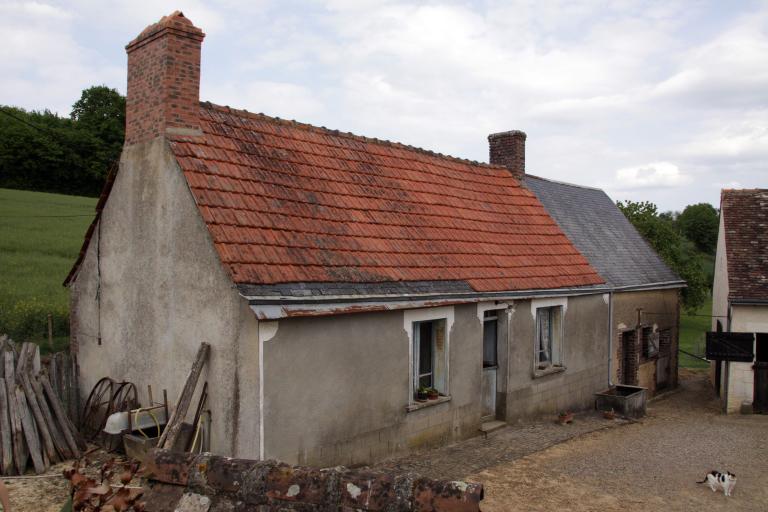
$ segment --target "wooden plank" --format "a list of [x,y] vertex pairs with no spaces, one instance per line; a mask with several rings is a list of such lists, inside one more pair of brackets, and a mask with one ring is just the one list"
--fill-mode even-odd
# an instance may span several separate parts
[[43,460],[41,447],[39,441],[37,430],[32,415],[29,411],[24,393],[20,386],[17,386],[15,390],[18,414],[21,420],[24,436],[36,474],[41,474],[47,469]]
[[203,367],[207,359],[210,349],[210,344],[203,342],[200,346],[194,363],[191,369],[182,392],[175,408],[158,442],[158,447],[171,449],[174,445],[180,433],[181,425],[186,415],[198,380]]
[[71,353],[67,353],[66,358],[68,363],[69,371],[68,376],[69,378],[67,391],[68,397],[69,416],[73,423],[75,424],[79,423],[79,394],[77,376],[77,360]]
[[12,381],[13,380],[15,373],[14,353],[12,350],[8,350],[3,353],[4,361],[4,378],[8,379],[9,375]]
[[58,458],[51,433],[48,428],[42,410],[30,381],[30,377],[27,373],[17,376],[26,398],[27,403],[33,417],[42,441],[42,447],[50,462],[54,463],[58,462]]
[[48,377],[43,373],[40,377],[40,382],[58,423],[62,428],[62,432],[74,458],[80,457],[80,443],[85,444],[84,441],[78,441],[79,435],[67,416],[58,397],[51,387]]
[[32,352],[30,355],[29,370],[33,376],[37,376],[39,373],[41,368],[40,349],[39,345],[34,344]]
[[[0,335],[0,357],[4,354],[6,350],[6,341],[8,337],[5,335]],[[5,370],[4,357],[0,362],[0,379],[4,379],[5,374]]]
[[45,398],[39,379],[34,378],[30,380],[36,397],[39,404],[49,430],[53,438],[54,444],[62,460],[65,460],[73,457],[73,454],[62,433],[63,427],[57,424],[51,412],[49,405]]
[[31,348],[31,342],[24,342],[18,355],[16,363],[15,374],[19,375],[24,372],[27,365]]
[[6,390],[6,386],[5,379],[0,379],[0,443],[2,446],[2,460],[0,463],[0,474],[5,475],[10,475],[13,471],[13,445],[12,434],[9,417],[8,406],[8,396]]
[[[13,364],[13,352],[8,351],[5,355],[5,366],[6,370],[5,383],[7,398],[8,412],[11,430],[12,448],[13,458],[16,468],[18,474],[23,474],[27,466],[28,453],[24,444],[21,420],[17,410],[17,403],[15,397],[15,391],[16,387],[15,378],[15,368]],[[11,364],[8,364],[9,360]]]
[[50,377],[50,381],[55,389],[56,389],[58,393],[58,384],[57,386],[59,371],[58,366],[59,352],[52,355],[48,371]]

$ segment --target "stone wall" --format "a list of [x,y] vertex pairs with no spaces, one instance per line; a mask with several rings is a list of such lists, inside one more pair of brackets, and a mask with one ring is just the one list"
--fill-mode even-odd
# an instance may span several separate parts
[[399,474],[348,469],[341,467],[324,470],[307,467],[297,467],[270,461],[259,461],[153,450],[145,462],[144,475],[148,481],[145,491],[146,510],[186,510],[200,512],[227,510],[288,511],[367,511],[478,512],[483,498],[483,485],[462,482],[430,480],[411,474]]

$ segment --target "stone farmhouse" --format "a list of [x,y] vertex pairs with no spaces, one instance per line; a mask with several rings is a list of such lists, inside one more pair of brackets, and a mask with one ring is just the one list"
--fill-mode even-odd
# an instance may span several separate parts
[[[106,187],[79,258],[66,281],[71,293],[72,347],[79,357],[81,388],[85,393],[104,375],[166,390],[177,397],[200,342],[211,343],[210,358],[205,370],[212,418],[211,450],[218,454],[323,466],[369,462],[397,453],[476,435],[481,427],[592,407],[594,394],[616,379],[611,345],[619,336],[610,313],[635,309],[621,304],[611,285],[537,194],[523,186],[524,134],[510,131],[490,136],[492,164],[463,160],[396,143],[368,138],[199,101],[202,32],[178,11],[146,29],[128,45],[127,131],[119,168]],[[651,313],[668,307],[666,291],[644,291],[643,283],[677,279],[666,274],[630,283],[639,295],[665,304],[642,306]],[[623,328],[643,337],[646,327],[662,333],[668,324],[628,315]],[[425,388],[436,390],[436,398],[422,401]]]

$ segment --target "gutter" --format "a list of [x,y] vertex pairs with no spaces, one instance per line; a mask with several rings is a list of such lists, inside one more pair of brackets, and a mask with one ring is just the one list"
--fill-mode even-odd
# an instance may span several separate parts
[[671,281],[638,285],[630,285],[618,287],[613,287],[611,290],[615,292],[631,291],[650,290],[670,289],[681,288],[687,288],[687,282],[680,280],[678,281]]
[[273,320],[290,317],[321,316],[350,313],[422,308],[478,302],[490,300],[509,301],[535,297],[540,298],[587,295],[610,292],[607,287],[562,289],[513,292],[468,293],[385,296],[350,296],[324,297],[313,300],[306,297],[290,297],[273,298],[244,297],[249,301],[249,305],[259,320]]
[[729,299],[729,319],[730,317],[730,305],[744,305],[761,306],[768,305],[768,299],[751,299],[745,298],[743,299]]
[[406,301],[456,300],[460,301],[473,302],[531,297],[547,297],[591,294],[608,292],[610,288],[606,286],[597,286],[593,287],[564,288],[537,290],[490,292],[466,292],[411,294],[327,295],[315,297],[303,296],[252,296],[239,294],[248,300],[250,305],[319,304],[360,303],[384,302],[391,303]]

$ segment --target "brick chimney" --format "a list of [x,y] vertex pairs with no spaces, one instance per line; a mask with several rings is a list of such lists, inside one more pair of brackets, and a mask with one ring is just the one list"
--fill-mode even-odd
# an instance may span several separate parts
[[525,174],[525,147],[526,135],[523,131],[514,130],[505,132],[495,133],[488,136],[489,146],[489,163],[507,167],[515,176],[520,177]]
[[168,132],[199,134],[199,96],[201,47],[205,34],[180,12],[176,12],[149,26],[137,37],[126,46],[128,57],[128,77],[126,111],[126,145],[144,142],[164,135]]

